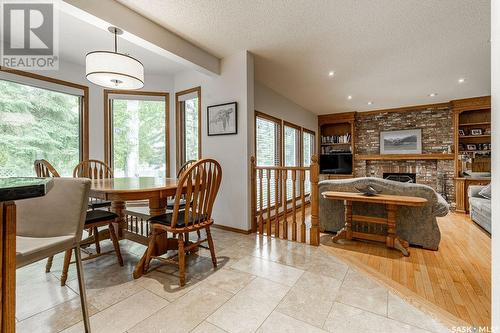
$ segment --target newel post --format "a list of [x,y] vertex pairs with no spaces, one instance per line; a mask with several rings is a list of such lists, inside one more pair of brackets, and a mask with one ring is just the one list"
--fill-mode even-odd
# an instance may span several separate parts
[[318,187],[319,175],[319,171],[318,156],[314,154],[311,159],[312,161],[310,168],[311,192],[311,217],[310,240],[310,244],[318,246],[320,243],[319,218],[319,191]]
[[252,232],[256,232],[257,230],[257,217],[256,196],[256,161],[254,156],[251,156],[250,160],[251,178],[251,228]]

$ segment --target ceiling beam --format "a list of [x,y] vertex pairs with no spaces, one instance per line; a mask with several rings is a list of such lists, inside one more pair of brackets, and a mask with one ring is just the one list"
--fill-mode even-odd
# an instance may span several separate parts
[[125,6],[113,0],[64,0],[61,4],[61,10],[81,20],[106,30],[110,25],[118,27],[126,32],[120,37],[131,42],[172,60],[209,75],[220,74],[220,59],[180,37],[172,32],[146,18]]

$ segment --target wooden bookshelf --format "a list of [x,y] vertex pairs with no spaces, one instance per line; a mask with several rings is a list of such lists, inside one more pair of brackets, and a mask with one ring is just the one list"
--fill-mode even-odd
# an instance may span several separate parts
[[[491,153],[491,99],[488,95],[483,97],[464,99],[452,101],[453,114],[454,118],[454,147],[456,196],[457,212],[467,212],[467,189],[470,184],[483,184],[490,181],[486,179],[476,179],[469,177],[463,177],[463,171],[484,172],[491,172],[491,158],[489,154]],[[479,134],[471,134],[476,130],[481,130]]]
[[[355,112],[345,112],[347,113],[342,113],[323,115],[318,116],[318,123],[319,131],[318,140],[319,154],[327,154],[327,151],[331,150],[330,154],[337,152],[345,152],[352,153],[354,160],[355,130]],[[323,142],[321,138],[332,136],[343,136],[345,135],[349,135],[351,139],[347,142]],[[336,175],[328,175],[328,179],[350,178],[354,176],[351,174],[346,175],[340,174]]]

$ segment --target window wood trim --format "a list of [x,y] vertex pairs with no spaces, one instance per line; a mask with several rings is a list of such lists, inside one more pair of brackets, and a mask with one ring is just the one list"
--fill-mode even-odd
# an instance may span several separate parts
[[146,96],[163,97],[165,100],[165,159],[166,177],[168,178],[170,174],[170,135],[169,124],[170,102],[170,97],[169,93],[161,92],[144,91],[124,90],[118,90],[104,89],[103,93],[104,101],[104,162],[113,170],[112,155],[112,135],[113,131],[112,126],[112,108],[110,95],[117,95]]
[[0,71],[12,74],[30,78],[58,85],[65,86],[81,90],[83,93],[81,98],[80,117],[81,124],[80,125],[80,161],[87,160],[89,159],[89,87],[87,86],[71,82],[25,71],[18,70],[9,68],[4,66],[0,66]]
[[180,96],[196,92],[198,96],[198,159],[201,159],[202,155],[202,129],[201,125],[202,123],[201,119],[202,115],[201,110],[201,85],[196,87],[192,88],[177,92],[176,92],[175,96],[176,120],[176,171],[178,172],[182,164],[182,157],[184,154],[183,140],[182,121],[180,105],[179,98]]

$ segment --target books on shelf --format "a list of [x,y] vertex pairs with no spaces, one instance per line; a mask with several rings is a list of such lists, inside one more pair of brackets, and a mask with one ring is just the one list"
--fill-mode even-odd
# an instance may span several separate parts
[[351,139],[351,134],[349,133],[347,133],[343,135],[339,135],[323,136],[321,138],[321,143],[324,144],[335,144],[337,143],[346,144],[350,143]]

